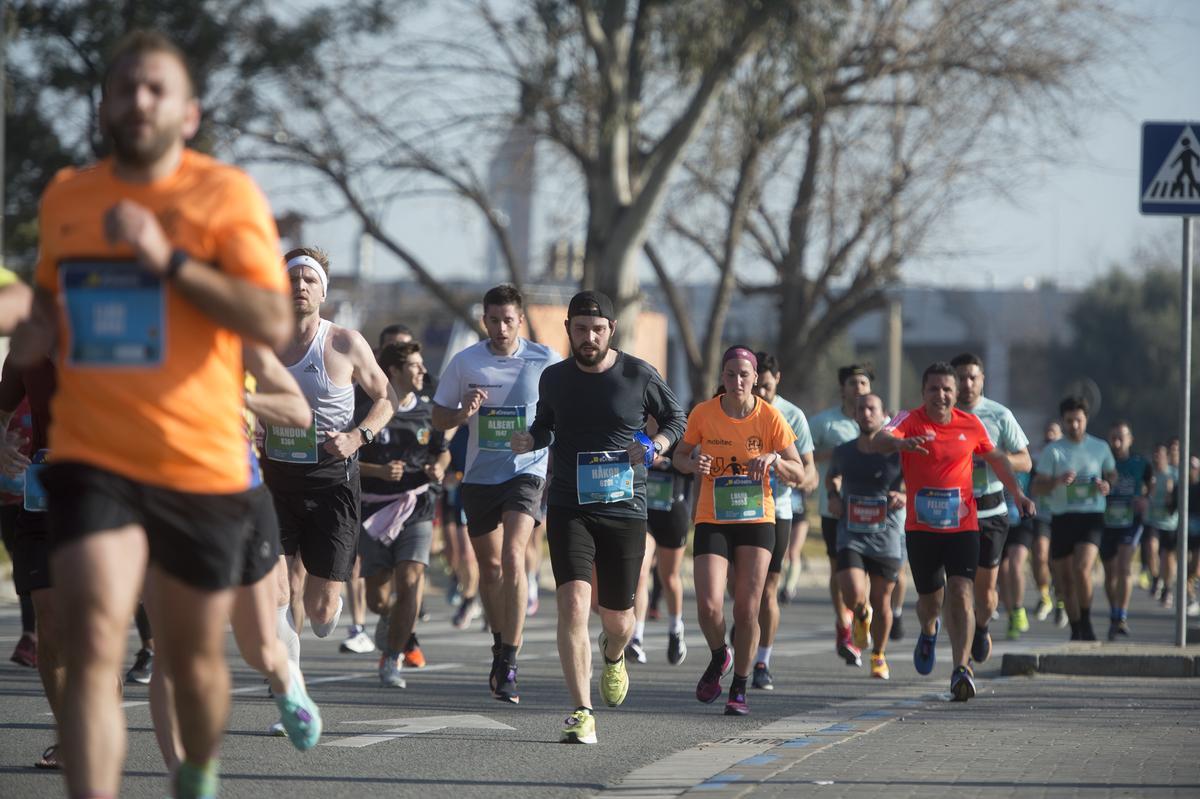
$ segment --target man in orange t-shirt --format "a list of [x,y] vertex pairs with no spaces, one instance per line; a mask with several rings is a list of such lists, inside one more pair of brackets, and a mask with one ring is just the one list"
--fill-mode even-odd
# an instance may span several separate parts
[[968,660],[975,625],[973,580],[979,557],[979,532],[973,490],[973,457],[980,457],[990,465],[1023,513],[1035,513],[1034,503],[1023,494],[1005,454],[996,448],[979,418],[954,408],[957,392],[957,375],[949,363],[939,362],[927,367],[922,378],[923,407],[900,413],[870,442],[873,451],[887,455],[899,451],[907,496],[906,539],[914,585],[918,593],[917,613],[922,627],[914,653],[914,666],[920,674],[930,674],[935,662],[934,651],[946,585],[950,586],[945,615],[955,663],[950,688],[955,701],[967,701],[975,695],[973,676]]
[[56,599],[60,604],[67,683],[60,749],[71,796],[113,796],[118,792],[126,731],[112,683],[124,654],[126,629],[146,577],[146,603],[156,631],[160,662],[174,679],[185,761],[175,775],[175,797],[216,795],[216,753],[228,711],[229,677],[224,658],[224,634],[243,551],[251,477],[242,425],[243,393],[242,338],[279,346],[287,339],[291,317],[274,223],[264,198],[247,176],[183,145],[197,130],[201,114],[183,54],[157,33],[136,32],[121,42],[103,78],[100,119],[114,155],[89,167],[61,172],[43,193],[33,313],[13,338],[14,356],[27,362],[55,348],[59,379],[50,434],[50,466],[45,470]]

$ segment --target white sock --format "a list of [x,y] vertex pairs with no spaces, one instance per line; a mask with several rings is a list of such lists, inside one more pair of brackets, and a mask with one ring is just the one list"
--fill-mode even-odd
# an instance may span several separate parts
[[770,658],[773,647],[769,646],[765,647],[760,646],[757,650],[755,661],[757,663],[761,663],[769,665]]
[[633,639],[640,641],[643,640],[645,627],[645,620],[635,622],[635,626],[633,635]]
[[893,617],[898,618],[902,616],[903,612],[903,607],[901,606],[893,609]]
[[670,617],[668,624],[668,633],[674,635],[682,635],[684,631],[684,626],[682,614]]
[[277,607],[277,637],[284,643],[290,663],[297,667],[300,656],[300,640],[295,627],[293,615],[290,606]]
[[539,587],[536,570],[529,571],[527,576],[528,592],[529,597],[535,599],[538,597]]
[[338,600],[337,608],[331,620],[325,624],[318,624],[314,619],[310,619],[310,624],[315,635],[319,638],[325,638],[337,628],[343,608],[343,599],[339,595]]

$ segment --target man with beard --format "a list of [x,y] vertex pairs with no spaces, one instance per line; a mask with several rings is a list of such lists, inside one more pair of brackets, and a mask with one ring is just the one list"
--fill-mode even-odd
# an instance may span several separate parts
[[[652,365],[609,346],[615,329],[612,301],[600,292],[584,291],[571,298],[566,323],[573,357],[545,368],[540,379],[536,418],[529,430],[513,434],[509,446],[519,455],[550,447],[555,466],[550,487],[547,516],[548,540],[557,593],[559,657],[575,709],[566,720],[561,740],[572,743],[597,743],[590,688],[592,652],[587,635],[594,567],[601,621],[600,649],[604,662],[600,693],[610,708],[622,704],[629,688],[623,653],[634,629],[634,597],[645,549],[646,525],[646,464],[649,452],[663,454],[683,433],[685,418],[672,392]],[[649,416],[656,419],[659,430],[651,440],[642,431]]]
[[[284,257],[296,314],[293,335],[279,355],[312,407],[314,424],[306,430],[265,424],[263,473],[276,505],[289,584],[281,591],[278,630],[294,661],[299,662],[299,634],[306,613],[316,636],[324,638],[335,630],[343,607],[342,586],[351,576],[358,549],[360,518],[359,449],[371,442],[396,411],[396,395],[363,335],[320,318],[320,308],[327,295],[329,262],[327,254],[318,248],[291,249]],[[359,425],[355,425],[355,385],[362,387],[370,406]]]
[[48,465],[41,478],[48,494],[51,559],[66,676],[60,716],[61,753],[70,796],[109,797],[117,795],[127,735],[113,683],[125,652],[126,632],[148,569],[158,589],[149,609],[161,666],[173,677],[185,759],[172,778],[176,798],[217,794],[217,753],[229,706],[229,675],[225,659],[225,634],[246,536],[251,474],[243,428],[243,338],[278,347],[286,341],[291,318],[273,218],[262,195],[246,175],[184,146],[200,125],[200,110],[182,52],[160,34],[137,32],[121,41],[103,77],[99,120],[112,145],[113,155],[88,168],[63,170],[44,191],[39,221],[40,243],[34,309],[13,338],[13,363],[30,365],[56,348],[57,389],[52,405]]

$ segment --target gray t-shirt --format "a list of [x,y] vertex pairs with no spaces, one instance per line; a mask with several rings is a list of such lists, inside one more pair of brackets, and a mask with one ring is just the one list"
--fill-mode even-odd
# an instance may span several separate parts
[[834,447],[829,468],[830,474],[842,478],[841,493],[844,511],[838,523],[837,550],[850,549],[869,557],[902,559],[902,535],[905,519],[905,509],[895,511],[888,509],[888,490],[900,490],[902,478],[899,454],[885,455],[860,452],[856,440]]

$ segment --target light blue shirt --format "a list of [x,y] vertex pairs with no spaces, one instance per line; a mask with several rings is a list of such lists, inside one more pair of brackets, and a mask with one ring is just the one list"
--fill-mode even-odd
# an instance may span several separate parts
[[498,356],[493,354],[486,339],[459,352],[450,360],[440,378],[434,401],[439,406],[453,410],[460,409],[462,397],[472,388],[481,388],[489,394],[480,412],[468,419],[469,434],[463,482],[488,485],[504,483],[519,475],[528,474],[544,479],[547,473],[549,450],[545,448],[521,455],[514,454],[508,447],[507,439],[514,432],[525,432],[535,418],[540,376],[546,367],[563,359],[553,349],[521,338],[513,356]]
[[1065,437],[1046,445],[1039,457],[1036,468],[1038,474],[1056,478],[1070,471],[1075,471],[1075,481],[1069,486],[1058,484],[1050,495],[1051,513],[1055,516],[1071,513],[1105,513],[1106,500],[1094,482],[1115,470],[1115,460],[1107,443],[1103,440],[1086,434],[1080,443],[1073,443]]
[[[847,416],[842,412],[842,408],[839,404],[816,415],[809,420],[813,448],[816,453],[830,452],[836,447],[858,437],[861,431],[855,419]],[[818,463],[819,481],[818,491],[820,515],[827,518],[833,518],[829,511],[825,481],[829,468],[829,460]]]
[[[783,416],[797,438],[795,442],[797,452],[801,455],[814,451],[812,437],[806,417],[802,410],[797,406],[777,394],[771,403]],[[771,487],[775,502],[775,518],[780,519],[791,519],[793,515],[792,495],[793,489],[789,486],[781,484],[775,479],[773,466],[772,468],[771,479]]]
[[[960,410],[977,416],[983,424],[996,448],[1005,453],[1012,454],[1027,448],[1029,444],[1027,437],[1009,409],[1002,405],[985,397],[981,397],[975,407],[969,409],[963,406],[957,406]],[[978,458],[974,459],[973,479],[973,493],[976,498],[1003,491],[1004,487],[991,467],[983,459]],[[1004,514],[1007,510],[1005,505],[999,505],[993,508],[978,511],[978,518],[987,518]]]

